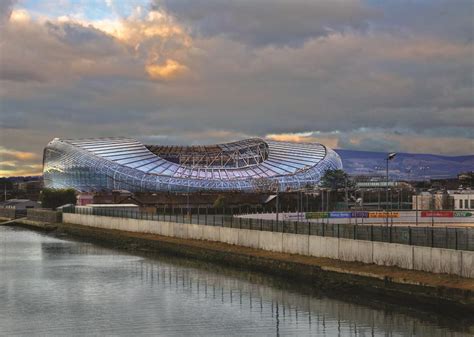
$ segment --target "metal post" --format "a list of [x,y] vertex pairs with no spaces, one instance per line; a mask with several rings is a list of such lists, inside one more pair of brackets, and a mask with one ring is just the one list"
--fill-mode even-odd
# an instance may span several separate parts
[[389,160],[387,156],[386,161],[386,197],[385,202],[386,200],[386,206],[385,210],[386,214],[386,223],[388,227],[388,195],[389,179],[388,168]]
[[330,196],[330,191],[328,188],[327,192],[327,196],[326,200],[327,204],[327,210],[328,214],[327,218],[327,222],[329,225],[329,210],[330,202],[329,204]]
[[416,211],[416,226],[418,226],[418,192],[416,189],[415,193],[416,193],[415,197]]
[[431,207],[432,205],[431,209],[432,221],[432,228],[434,225],[434,207],[435,209],[434,204],[435,202],[434,197],[434,193],[432,193],[432,203]]
[[296,194],[297,200],[296,208],[297,214],[297,221],[299,221],[300,212],[299,212],[300,210],[300,204],[299,206],[300,201],[299,192],[300,194],[299,190]]
[[458,231],[456,227],[455,229],[455,248],[457,251],[458,247]]
[[446,237],[445,244],[445,248],[448,249],[449,249],[448,244],[449,244],[448,235],[448,227],[446,226],[445,230],[446,228],[445,237]]
[[345,202],[346,206],[345,208],[347,212],[349,210],[348,201],[348,194],[347,181],[347,177],[346,174],[344,178],[345,186],[344,185],[345,193]]
[[276,197],[276,221],[278,224],[279,218],[279,189],[277,186]]

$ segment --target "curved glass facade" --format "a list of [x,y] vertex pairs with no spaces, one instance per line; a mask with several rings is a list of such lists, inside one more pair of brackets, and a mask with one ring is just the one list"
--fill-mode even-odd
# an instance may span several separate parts
[[72,140],[55,138],[44,149],[43,170],[45,186],[51,188],[73,188],[79,191],[103,191],[118,190],[158,192],[234,191],[257,192],[295,190],[316,185],[327,169],[342,169],[341,160],[337,153],[321,144],[267,141],[257,138],[247,139],[231,143],[201,146],[169,146],[145,145],[131,138],[105,138]]

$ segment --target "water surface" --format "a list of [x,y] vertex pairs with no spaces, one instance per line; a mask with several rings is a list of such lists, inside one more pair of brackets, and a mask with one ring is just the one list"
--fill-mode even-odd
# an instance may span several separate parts
[[138,336],[142,335],[165,336],[417,336],[468,336],[469,328],[442,323],[435,318],[427,319],[388,307],[382,309],[330,297],[305,293],[291,287],[281,287],[272,278],[242,271],[228,270],[208,264],[167,257],[146,258],[100,247],[92,244],[53,237],[26,230],[9,227],[0,227],[0,336]]

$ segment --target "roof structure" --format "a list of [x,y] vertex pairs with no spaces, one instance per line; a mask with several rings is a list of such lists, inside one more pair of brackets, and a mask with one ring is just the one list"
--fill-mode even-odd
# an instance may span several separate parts
[[112,138],[78,139],[55,139],[49,143],[44,152],[44,179],[46,187],[72,187],[80,191],[125,189],[131,191],[238,191],[279,190],[297,189],[317,184],[325,170],[342,168],[341,160],[334,151],[319,143],[298,143],[269,141],[258,138],[253,138],[229,143],[199,146],[178,146],[146,145],[132,138],[116,137]]

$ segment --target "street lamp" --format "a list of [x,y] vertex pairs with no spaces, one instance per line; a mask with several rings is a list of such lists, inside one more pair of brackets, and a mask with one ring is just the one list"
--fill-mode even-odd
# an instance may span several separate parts
[[[386,160],[386,205],[388,202],[388,196],[389,178],[389,161],[393,160],[396,157],[397,153],[391,152],[393,153],[389,153],[385,160]],[[388,206],[387,204],[386,215],[386,220],[388,226]]]

